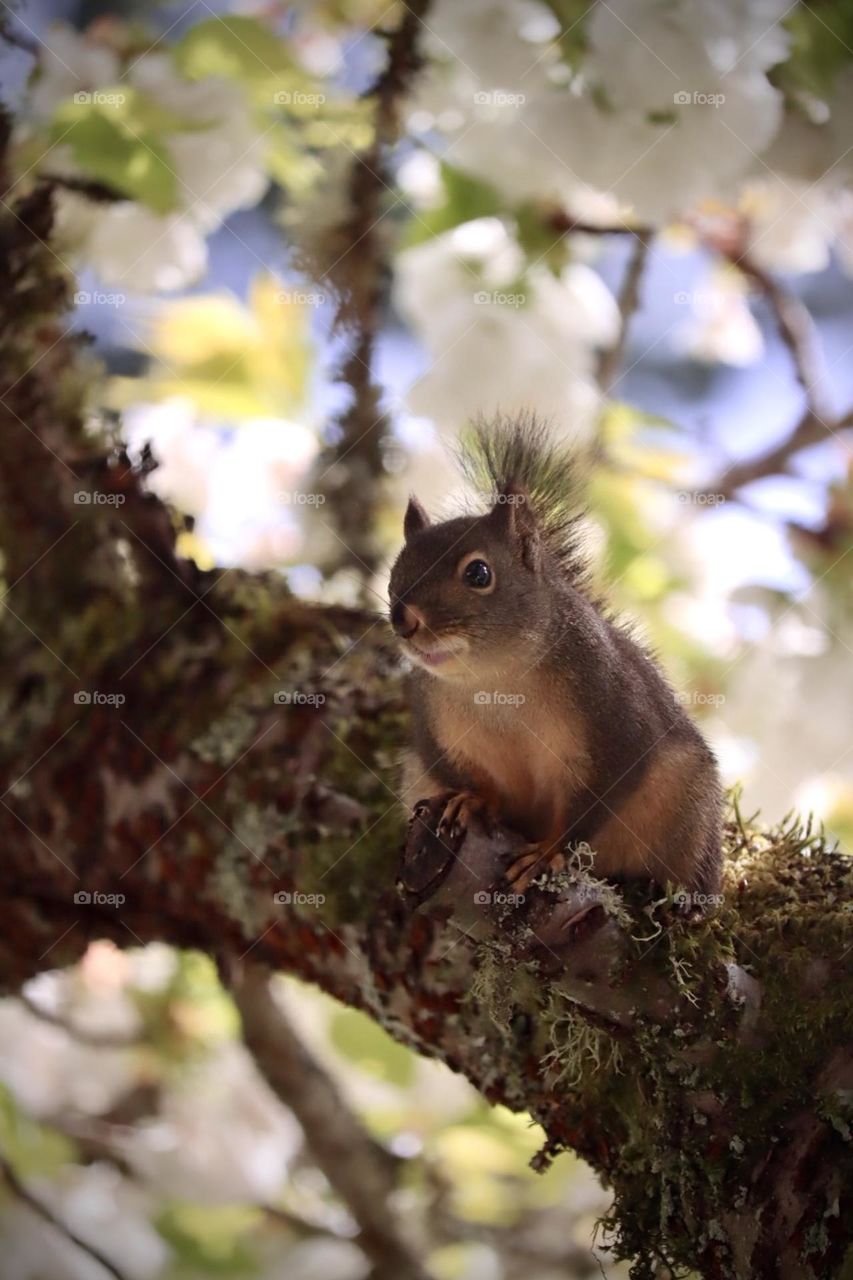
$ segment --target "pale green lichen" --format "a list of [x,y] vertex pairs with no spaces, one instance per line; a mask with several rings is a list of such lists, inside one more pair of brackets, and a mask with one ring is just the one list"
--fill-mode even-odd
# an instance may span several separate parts
[[217,906],[240,927],[241,936],[252,941],[263,932],[272,916],[272,892],[265,898],[259,895],[256,889],[251,888],[246,876],[245,863],[245,854],[234,841],[227,841],[215,854],[208,882],[210,891],[215,898]]
[[566,1004],[550,1023],[548,1049],[542,1059],[542,1066],[548,1074],[553,1088],[558,1085],[570,1091],[581,1087],[591,1074],[605,1073],[619,1075],[622,1069],[622,1048],[610,1033],[592,1025],[579,1013]]
[[190,750],[203,760],[225,767],[232,765],[244,753],[258,731],[257,712],[239,703],[231,703],[223,714],[216,719],[190,743]]
[[511,948],[508,943],[490,939],[477,948],[477,965],[471,982],[467,999],[480,1005],[498,1029],[505,1033],[509,1033],[512,1014],[515,1004],[511,983],[506,980],[511,958]]

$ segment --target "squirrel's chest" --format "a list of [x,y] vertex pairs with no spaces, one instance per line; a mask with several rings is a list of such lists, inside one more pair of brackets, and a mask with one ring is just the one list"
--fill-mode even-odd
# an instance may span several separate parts
[[525,701],[512,702],[448,703],[437,709],[436,736],[448,760],[473,780],[477,789],[489,799],[508,822],[532,839],[544,838],[556,827],[561,830],[572,797],[588,778],[588,760],[585,740],[579,720],[569,713],[557,715],[548,709]]

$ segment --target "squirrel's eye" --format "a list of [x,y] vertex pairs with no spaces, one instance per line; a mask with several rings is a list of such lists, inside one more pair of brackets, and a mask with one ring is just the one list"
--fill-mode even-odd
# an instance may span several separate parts
[[484,560],[474,559],[468,563],[463,572],[463,578],[466,584],[475,589],[482,590],[488,587],[492,581],[492,572],[489,566]]

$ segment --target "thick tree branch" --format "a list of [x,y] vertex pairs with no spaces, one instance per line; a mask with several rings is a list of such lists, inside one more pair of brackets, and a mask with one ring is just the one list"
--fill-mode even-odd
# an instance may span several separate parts
[[[637,886],[623,894],[577,867],[509,901],[502,876],[519,843],[509,832],[461,831],[448,847],[434,835],[431,810],[404,836],[393,766],[406,729],[395,659],[375,623],[361,612],[313,607],[290,597],[275,575],[201,574],[176,558],[170,516],[97,433],[83,430],[83,381],[60,315],[68,290],[44,241],[50,227],[50,199],[39,192],[0,219],[3,342],[0,346],[0,537],[10,586],[0,624],[3,660],[0,819],[4,929],[0,936],[0,978],[8,991],[45,968],[72,963],[97,936],[132,945],[158,940],[297,974],[372,1016],[402,1041],[464,1073],[489,1100],[531,1113],[549,1135],[540,1166],[568,1146],[582,1154],[613,1187],[616,1248],[645,1280],[660,1261],[728,1280],[754,1275],[815,1280],[837,1275],[853,1239],[853,1156],[849,1105],[853,1036],[851,862],[805,831],[727,828],[726,900],[713,918],[691,924]],[[123,504],[73,502],[82,475],[89,490],[124,496]]]
[[357,1242],[375,1267],[376,1280],[428,1280],[427,1275],[395,1220],[391,1203],[396,1187],[394,1158],[376,1145],[347,1106],[333,1081],[300,1041],[270,987],[271,971],[248,961],[233,967],[227,979],[241,1016],[244,1040],[263,1076],[282,1102],[291,1109],[302,1127],[314,1159],[359,1226]]

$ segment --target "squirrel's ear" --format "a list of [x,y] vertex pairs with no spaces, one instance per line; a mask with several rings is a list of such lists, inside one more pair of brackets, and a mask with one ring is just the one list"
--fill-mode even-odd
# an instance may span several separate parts
[[430,520],[424,508],[414,495],[410,495],[408,505],[404,517],[403,527],[405,539],[408,541],[414,534],[427,528],[430,524]]
[[506,485],[499,493],[489,517],[494,529],[513,546],[528,569],[534,572],[538,571],[541,561],[541,546],[538,526],[529,501],[529,495],[522,486]]

